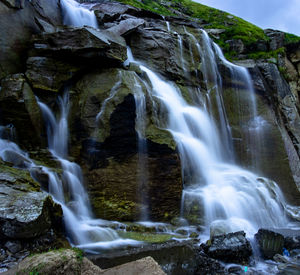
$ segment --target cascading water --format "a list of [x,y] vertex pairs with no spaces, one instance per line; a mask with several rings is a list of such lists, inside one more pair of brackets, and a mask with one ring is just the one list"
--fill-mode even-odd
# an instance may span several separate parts
[[74,0],[61,0],[61,5],[63,13],[63,20],[65,25],[67,25],[77,27],[88,26],[96,28],[98,28],[98,25],[96,17],[93,11],[89,10],[89,5],[84,4],[80,4]]
[[137,170],[138,176],[138,184],[139,186],[138,191],[138,195],[140,199],[140,202],[142,206],[140,216],[140,221],[149,221],[149,216],[148,203],[146,198],[147,194],[148,184],[148,153],[147,142],[145,137],[146,131],[146,100],[145,95],[139,82],[137,78],[135,78],[134,96],[135,100],[136,108],[136,130],[138,134],[138,172]]
[[[204,65],[203,69],[209,93],[215,93],[215,103],[218,109],[217,117],[220,121],[222,130],[218,132],[213,115],[209,110],[213,104],[209,94],[208,106],[197,107],[189,105],[183,98],[179,89],[173,84],[165,81],[147,67],[140,64],[140,69],[146,73],[152,87],[148,92],[159,101],[161,110],[165,110],[167,114],[167,122],[158,121],[160,127],[166,124],[166,129],[171,132],[178,146],[184,175],[185,185],[183,196],[184,215],[188,215],[189,210],[196,207],[198,217],[204,217],[202,221],[198,218],[197,222],[202,223],[207,230],[212,223],[222,222],[227,224],[232,231],[243,230],[252,235],[261,227],[282,227],[287,225],[288,221],[285,212],[286,207],[282,193],[275,182],[258,176],[234,164],[234,158],[232,152],[232,140],[229,125],[227,121],[222,95],[222,81],[216,63],[216,58],[223,59],[223,55],[221,55],[212,43],[204,31],[202,37],[203,46],[196,45]],[[251,85],[247,71],[226,61],[226,65],[235,73],[241,76],[239,80],[244,82],[244,85]],[[255,109],[255,100],[249,104]],[[248,92],[252,93],[254,89],[249,86]],[[250,98],[255,96],[250,94]]]
[[63,98],[59,97],[58,100],[60,112],[60,116],[57,120],[53,113],[47,105],[39,101],[37,101],[42,111],[47,127],[47,132],[49,149],[53,156],[55,158],[60,162],[63,170],[62,179],[58,181],[57,177],[49,182],[50,185],[49,190],[56,201],[60,203],[63,209],[65,225],[72,243],[82,247],[90,243],[105,241],[111,241],[119,239],[117,233],[111,229],[98,227],[92,219],[89,200],[86,192],[83,186],[83,176],[80,168],[76,163],[68,161],[66,158],[68,154],[68,125],[67,120],[69,108],[69,103],[68,94],[65,94]]

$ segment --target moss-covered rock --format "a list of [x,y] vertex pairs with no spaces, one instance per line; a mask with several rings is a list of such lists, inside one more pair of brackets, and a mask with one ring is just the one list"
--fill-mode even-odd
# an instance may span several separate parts
[[0,238],[27,239],[38,237],[52,228],[60,230],[62,215],[61,207],[53,202],[52,198],[47,194],[41,191],[38,184],[31,178],[29,173],[23,170],[10,167],[0,164],[1,174],[0,182],[1,196],[1,204],[0,219],[1,229]]
[[15,271],[18,274],[67,274],[71,275],[76,274],[85,274],[89,275],[96,274],[101,274],[101,269],[93,264],[86,258],[83,256],[83,252],[78,249],[59,249],[40,254],[33,255],[28,257],[21,262],[17,267]]

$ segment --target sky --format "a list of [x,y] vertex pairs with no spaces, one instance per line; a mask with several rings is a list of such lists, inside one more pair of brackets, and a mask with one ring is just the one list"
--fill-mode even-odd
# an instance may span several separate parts
[[295,34],[300,36],[300,0],[193,0],[193,1],[222,10],[226,11],[232,14],[242,18],[264,29],[269,28],[275,29]]

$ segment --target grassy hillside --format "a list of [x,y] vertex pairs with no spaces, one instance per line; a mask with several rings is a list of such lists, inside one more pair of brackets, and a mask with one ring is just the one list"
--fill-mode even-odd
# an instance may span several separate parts
[[[223,29],[226,31],[221,34],[219,39],[215,39],[215,42],[219,44],[223,50],[227,58],[231,59],[235,57],[236,53],[230,50],[227,40],[237,39],[241,39],[245,46],[250,49],[256,47],[251,47],[259,41],[264,42],[269,40],[262,29],[240,18],[223,11],[213,8],[188,0],[117,0],[120,2],[132,5],[133,6],[144,9],[167,16],[178,15],[178,13],[196,20],[201,20],[201,25],[206,29]],[[254,50],[252,50],[250,58],[269,58],[277,55],[278,51],[261,52]],[[300,37],[290,34],[285,34],[286,43],[296,42],[300,41]]]

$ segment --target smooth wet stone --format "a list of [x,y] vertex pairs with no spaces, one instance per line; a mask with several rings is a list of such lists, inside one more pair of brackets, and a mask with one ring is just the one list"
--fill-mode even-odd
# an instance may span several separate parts
[[277,254],[282,254],[283,250],[284,241],[284,237],[280,234],[269,230],[263,229],[259,229],[259,231],[255,234],[255,238],[258,244],[260,251],[262,255],[265,259],[271,259]]

